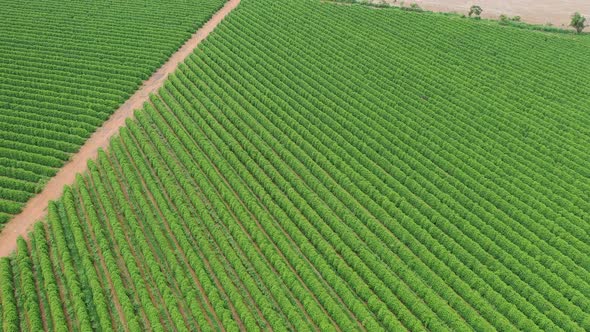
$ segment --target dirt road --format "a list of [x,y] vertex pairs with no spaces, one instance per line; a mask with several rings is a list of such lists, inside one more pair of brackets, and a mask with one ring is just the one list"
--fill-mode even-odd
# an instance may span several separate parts
[[0,257],[9,256],[16,248],[16,239],[20,236],[26,237],[34,224],[46,216],[48,203],[52,200],[60,199],[64,186],[73,184],[77,173],[85,172],[88,160],[97,158],[98,150],[107,148],[110,138],[118,132],[120,127],[125,126],[125,120],[132,117],[135,110],[141,108],[148,99],[150,94],[156,92],[163,84],[168,75],[176,70],[179,64],[183,62],[193,51],[215,28],[240,2],[240,0],[230,0],[206,23],[159,69],[107,120],[89,139],[71,159],[47,184],[42,192],[32,198],[26,205],[23,211],[8,222],[0,233]]
[[[482,17],[496,19],[502,14],[510,16],[521,16],[522,21],[537,24],[542,24],[551,23],[555,26],[566,26],[569,24],[571,15],[577,11],[590,19],[590,0],[398,0],[395,4],[393,0],[386,0],[384,1],[398,5],[403,1],[406,7],[412,3],[416,3],[424,9],[442,12],[454,12],[467,14],[471,5],[478,5],[482,7],[483,11]],[[380,4],[383,0],[374,0],[372,1]]]

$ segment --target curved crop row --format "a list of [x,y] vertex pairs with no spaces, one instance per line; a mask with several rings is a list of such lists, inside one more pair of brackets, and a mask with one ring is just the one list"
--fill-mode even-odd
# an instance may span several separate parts
[[[153,1],[147,7],[144,1],[96,1],[92,2],[60,1],[24,1],[16,2],[0,0],[0,28],[3,32],[0,49],[0,157],[9,160],[13,163],[0,168],[0,178],[31,181],[36,186],[23,186],[17,194],[9,186],[0,181],[0,213],[7,216],[0,219],[0,226],[20,210],[29,197],[39,191],[46,180],[55,175],[57,171],[97,128],[171,55],[178,49],[189,36],[223,5],[223,0]],[[34,173],[29,175],[20,175],[24,171]]]
[[[380,10],[303,0],[243,0],[242,4],[179,68],[98,157],[57,202],[51,203],[47,226],[37,225],[30,247],[22,240],[14,257],[0,261],[0,309],[2,326],[26,329],[211,331],[215,330],[396,331],[406,330],[511,331],[566,330],[590,330],[590,237],[588,192],[588,115],[581,110],[588,82],[572,83],[568,76],[578,69],[589,75],[588,67],[580,68],[590,45],[586,37],[544,34],[479,24],[475,21],[388,9]],[[12,179],[0,178],[15,200],[27,198],[18,183],[34,184],[34,167],[43,167],[24,152],[21,171]],[[34,123],[52,113],[38,112]],[[46,83],[29,84],[30,93]],[[0,142],[7,152],[17,146]],[[36,150],[50,156],[50,148]],[[577,51],[565,54],[563,47]]]

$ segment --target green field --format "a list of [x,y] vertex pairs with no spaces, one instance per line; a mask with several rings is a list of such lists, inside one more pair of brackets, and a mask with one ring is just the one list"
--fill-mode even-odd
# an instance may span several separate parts
[[0,226],[20,210],[26,201],[38,191],[101,124],[172,54],[223,4],[223,0],[201,0],[145,1],[141,0],[119,1],[76,1],[72,0],[20,1],[0,0],[0,123]]
[[491,24],[453,16],[334,4],[311,0],[244,0],[135,116],[90,167],[49,211],[48,223],[37,224],[29,245],[22,239],[14,256],[0,260],[0,325],[6,330],[194,331],[198,330],[397,331],[490,331],[590,331],[590,80],[590,39],[587,35],[553,34]]

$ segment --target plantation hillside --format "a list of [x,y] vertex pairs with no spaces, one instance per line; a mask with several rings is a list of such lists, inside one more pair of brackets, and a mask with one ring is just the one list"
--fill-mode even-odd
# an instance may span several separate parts
[[0,227],[14,214],[18,213],[22,207],[85,141],[126,99],[224,3],[220,0],[122,1],[78,1],[72,0],[18,1],[0,0],[0,100]]
[[423,331],[521,331],[556,330],[579,331],[590,330],[590,94],[589,67],[590,41],[587,36],[543,33],[441,15],[326,3],[314,0],[244,0],[135,116],[84,174],[49,209],[48,223],[38,223],[29,243],[21,240],[14,256],[0,260],[0,325],[5,330],[127,330],[204,331],[208,330]]

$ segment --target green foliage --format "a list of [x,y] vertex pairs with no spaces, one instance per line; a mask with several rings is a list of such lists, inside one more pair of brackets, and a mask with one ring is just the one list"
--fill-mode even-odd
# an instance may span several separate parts
[[39,302],[56,329],[117,331],[122,330],[295,330],[388,331],[411,330],[581,331],[590,329],[590,292],[589,157],[587,126],[590,120],[584,110],[590,81],[574,82],[569,78],[590,75],[590,67],[583,66],[590,40],[563,35],[534,33],[479,21],[398,10],[370,10],[362,6],[342,6],[306,0],[244,0],[238,9],[188,58],[110,144],[63,195],[49,207],[48,225],[36,227],[30,249],[22,243],[14,257],[0,261],[0,309],[3,326],[26,329],[39,321],[19,318],[35,315]]
[[0,258],[0,297],[1,309],[0,316],[2,316],[2,326],[3,331],[18,331],[20,325],[15,296],[14,291],[14,277],[12,271],[10,260],[7,258]]
[[521,21],[521,17],[519,16],[510,17],[504,14],[501,14],[499,18],[500,24],[505,25],[507,25],[512,22],[519,22]]
[[472,5],[468,14],[469,17],[472,17],[472,15],[475,15],[476,18],[480,18],[481,14],[483,11],[483,10],[480,6],[476,5]]
[[[43,183],[52,176],[119,105],[123,103],[145,79],[223,4],[223,0],[193,0],[151,1],[149,6],[141,0],[121,1],[33,1],[29,0],[17,1],[0,0],[0,27],[2,31],[0,73],[0,214],[12,215],[18,213],[30,196],[38,191]],[[0,224],[6,221],[2,218]]]
[[403,7],[402,5],[401,9],[407,11],[421,12],[423,11],[421,7],[416,3],[411,3],[409,7]]
[[571,27],[575,28],[577,33],[581,33],[586,26],[585,24],[586,20],[587,19],[578,12],[577,12],[572,15],[570,25]]

